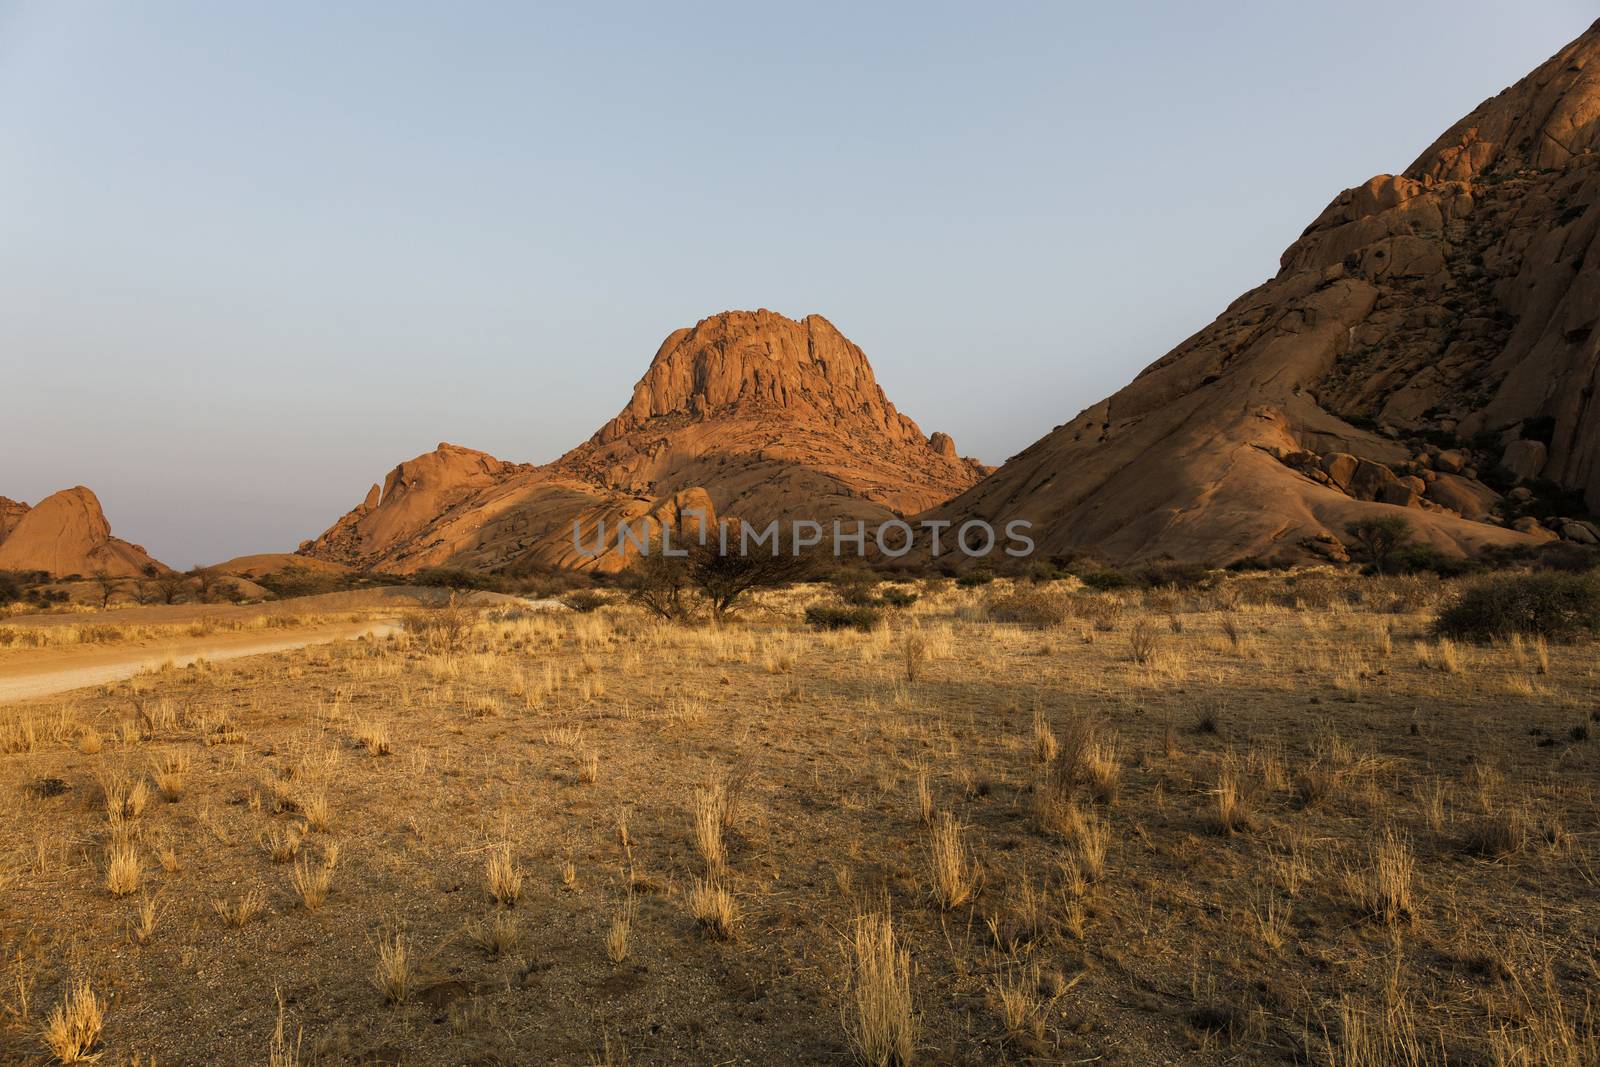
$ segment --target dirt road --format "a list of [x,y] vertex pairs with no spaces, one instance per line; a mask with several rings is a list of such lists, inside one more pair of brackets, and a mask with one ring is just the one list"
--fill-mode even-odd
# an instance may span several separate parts
[[170,662],[182,667],[201,659],[215,662],[284,651],[368,635],[381,638],[398,631],[396,622],[369,620],[331,624],[281,632],[267,638],[258,632],[221,633],[205,637],[171,639],[135,647],[56,647],[12,653],[0,660],[0,704],[41,697],[121,680]]

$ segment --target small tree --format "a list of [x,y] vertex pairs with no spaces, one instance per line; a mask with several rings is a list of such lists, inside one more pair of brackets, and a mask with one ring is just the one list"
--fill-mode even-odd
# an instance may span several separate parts
[[109,604],[110,600],[118,589],[119,581],[108,573],[104,568],[97,568],[93,573],[93,578],[97,585],[100,599],[100,608],[105,609]]
[[1393,558],[1396,551],[1410,539],[1411,524],[1404,516],[1389,515],[1381,517],[1361,520],[1347,524],[1346,530],[1363,549],[1367,557],[1379,573],[1389,573],[1393,567]]
[[195,565],[188,573],[187,577],[196,583],[196,597],[200,602],[207,603],[212,601],[215,588],[220,575],[215,568],[199,565]]
[[162,603],[170,605],[177,603],[187,588],[187,579],[183,574],[173,571],[159,575],[154,581],[154,587]]
[[148,605],[156,603],[159,599],[159,594],[153,581],[146,578],[140,578],[135,582],[133,596],[136,602],[141,605]]
[[680,621],[688,617],[688,607],[684,598],[690,586],[688,563],[685,557],[667,556],[650,546],[621,573],[619,583],[631,603],[637,604],[658,617],[672,621]]
[[709,604],[714,619],[720,621],[735,610],[740,599],[752,590],[780,586],[801,580],[812,571],[812,561],[806,556],[797,555],[778,545],[772,553],[743,553],[731,547],[725,552],[717,543],[692,548],[688,560],[689,579]]

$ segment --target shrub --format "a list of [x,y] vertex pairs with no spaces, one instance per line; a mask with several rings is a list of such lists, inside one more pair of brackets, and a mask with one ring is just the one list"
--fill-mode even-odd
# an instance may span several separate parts
[[1394,551],[1389,564],[1393,572],[1403,574],[1413,574],[1431,572],[1446,578],[1462,577],[1482,570],[1483,564],[1468,558],[1448,555],[1430,545],[1410,544],[1401,547]]
[[918,593],[894,588],[886,589],[879,599],[883,605],[898,608],[905,608],[910,606],[918,600]]
[[1141,568],[1135,575],[1137,582],[1147,587],[1171,587],[1181,590],[1190,590],[1204,587],[1211,583],[1210,568],[1204,564],[1192,563],[1161,562]]
[[[300,565],[290,565],[280,570],[255,579],[256,583],[282,599],[341,591],[350,587],[352,582],[343,574],[318,571]],[[135,591],[135,599],[142,603],[147,602],[139,598],[153,593],[141,581]],[[414,584],[426,584],[419,581]]]
[[1411,532],[1410,522],[1404,516],[1389,515],[1381,517],[1361,520],[1347,524],[1346,531],[1362,549],[1367,560],[1381,573],[1390,573],[1393,567],[1393,556],[1409,539]]
[[986,604],[986,613],[991,620],[1042,629],[1058,626],[1064,623],[1071,615],[1069,600],[1064,596],[1042,591],[1025,591],[999,597]]
[[1600,629],[1600,581],[1589,575],[1545,572],[1497,577],[1468,587],[1436,618],[1435,631],[1441,635],[1479,641],[1486,641],[1518,634],[1536,635],[1560,641]]
[[1101,591],[1126,588],[1132,585],[1133,581],[1129,576],[1118,570],[1108,568],[1090,571],[1080,575],[1080,580],[1089,588]]
[[994,580],[994,574],[986,569],[978,569],[959,576],[956,580],[957,586],[961,588],[972,588],[988,584]]
[[600,592],[592,590],[578,590],[567,594],[562,601],[572,610],[579,613],[590,613],[609,603],[609,597]]
[[820,603],[808,606],[805,610],[805,619],[812,627],[823,630],[838,630],[852,628],[869,632],[878,625],[881,619],[880,610],[869,606],[856,606]]

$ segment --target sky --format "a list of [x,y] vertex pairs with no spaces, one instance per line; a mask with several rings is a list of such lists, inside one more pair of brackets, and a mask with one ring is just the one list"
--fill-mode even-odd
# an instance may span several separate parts
[[888,397],[926,431],[950,432],[963,453],[997,464],[1117,388],[1275,271],[1279,255],[1341,189],[1405,167],[1446,127],[1579,35],[1595,17],[1583,2],[1117,3],[472,3],[0,1],[0,494],[31,502],[78,483],[97,492],[116,532],[176,567],[293,547],[327,527],[397,463],[448,441],[527,463],[551,461],[618,413],[665,335],[726,308],[823,314],[865,350]]

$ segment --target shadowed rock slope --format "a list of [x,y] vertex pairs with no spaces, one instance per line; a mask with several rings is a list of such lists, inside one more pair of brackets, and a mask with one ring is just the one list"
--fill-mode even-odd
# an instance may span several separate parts
[[55,578],[73,574],[88,576],[102,570],[115,577],[139,576],[150,568],[166,570],[141,547],[111,536],[110,526],[94,493],[80,486],[54,493],[33,507],[0,496],[0,570],[43,571]]
[[355,509],[300,551],[311,556],[380,570],[408,573],[424,567],[515,568],[518,564],[614,569],[625,561],[615,552],[587,560],[572,547],[572,523],[577,519],[590,531],[603,519],[609,532],[621,521],[679,528],[726,515],[763,525],[774,518],[875,522],[924,510],[974,484],[988,469],[959,455],[946,434],[925,435],[885,397],[862,351],[819,315],[796,320],[764,310],[722,313],[668,336],[624,409],[586,442],[547,466],[516,464],[449,443],[399,466]]
[[1112,559],[1342,556],[1347,522],[1393,513],[1409,518],[1419,539],[1451,553],[1565,537],[1585,542],[1597,533],[1585,512],[1600,508],[1600,417],[1592,403],[1600,354],[1600,63],[1599,23],[1518,84],[1485,102],[1440,137],[1401,175],[1380,175],[1339,195],[1284,254],[1276,277],[1235,301],[1219,318],[1142,372],[1130,385],[1056,429],[936,513],[942,518],[1031,519],[1042,550],[1087,551]]

